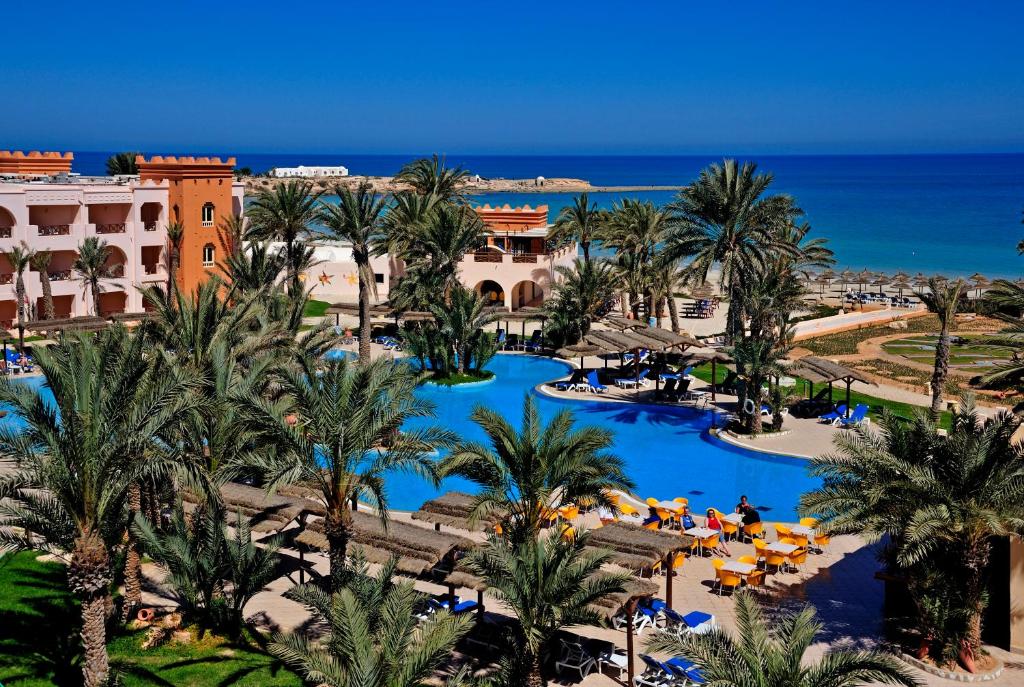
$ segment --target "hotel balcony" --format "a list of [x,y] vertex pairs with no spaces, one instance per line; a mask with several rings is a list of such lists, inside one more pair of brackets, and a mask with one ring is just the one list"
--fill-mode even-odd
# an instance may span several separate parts
[[29,224],[27,232],[28,241],[34,248],[50,250],[76,250],[86,234],[86,224],[56,224],[34,225]]

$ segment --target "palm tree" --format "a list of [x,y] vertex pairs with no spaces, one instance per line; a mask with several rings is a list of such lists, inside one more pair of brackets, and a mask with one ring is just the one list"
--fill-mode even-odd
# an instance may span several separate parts
[[629,256],[629,262],[639,278],[633,285],[639,292],[631,294],[634,300],[633,308],[635,315],[639,305],[636,299],[643,298],[649,317],[654,311],[653,294],[651,290],[651,274],[670,227],[671,214],[648,201],[643,202],[629,199],[625,199],[614,206],[603,225],[600,236],[604,245],[614,249],[622,256]]
[[248,220],[245,216],[238,214],[232,214],[222,217],[218,225],[218,238],[225,255],[232,257],[237,257],[242,253],[244,242],[249,239],[250,229]]
[[371,255],[383,253],[385,248],[385,236],[382,224],[383,215],[387,207],[386,199],[375,195],[371,184],[361,184],[355,193],[344,186],[336,186],[335,192],[339,199],[339,203],[321,203],[318,221],[324,226],[325,232],[330,238],[350,244],[358,275],[359,305],[359,359],[367,363],[370,359],[371,330],[370,311],[370,296],[377,297],[376,279],[370,261]]
[[928,309],[936,314],[939,320],[940,332],[936,343],[934,369],[931,381],[932,400],[930,409],[933,419],[937,420],[942,411],[942,401],[945,383],[949,370],[950,338],[950,328],[955,322],[955,317],[966,283],[960,279],[950,282],[937,280],[933,277],[929,279],[929,292],[916,292],[917,297],[925,304]]
[[228,255],[220,268],[226,279],[233,287],[241,293],[266,292],[275,288],[285,267],[285,257],[282,252],[270,250],[269,241],[254,241],[249,243],[247,250]]
[[70,334],[53,347],[36,350],[36,361],[53,396],[52,402],[40,395],[40,388],[0,379],[0,399],[25,426],[0,428],[0,455],[15,466],[0,479],[0,499],[7,499],[0,529],[0,548],[15,549],[32,545],[68,558],[68,582],[71,593],[81,602],[84,684],[90,687],[103,684],[109,673],[105,639],[105,607],[110,592],[112,548],[121,542],[127,525],[127,500],[130,487],[141,480],[166,474],[174,464],[172,435],[180,416],[196,408],[197,398],[191,391],[191,383],[166,370],[158,374],[145,355],[142,338],[115,327],[98,335]]
[[29,268],[36,252],[23,241],[19,245],[13,246],[7,254],[8,261],[16,277],[16,284],[15,288],[17,301],[17,325],[19,333],[19,350],[24,350],[24,336],[27,302],[24,274]]
[[310,643],[302,634],[277,634],[269,648],[271,653],[302,674],[310,684],[321,684],[333,687],[420,687],[429,683],[438,668],[449,659],[456,644],[472,628],[472,619],[467,615],[455,616],[443,611],[421,624],[414,613],[421,597],[410,581],[395,582],[396,559],[392,559],[373,577],[368,576],[365,563],[360,561],[350,573],[347,585],[330,595],[313,585],[299,586],[286,593],[286,597],[304,605],[318,621],[327,628],[327,636],[323,642]]
[[[497,319],[497,315],[486,311],[486,301],[472,290],[459,286],[451,289],[449,305],[438,304],[431,307],[440,339],[449,347],[456,363],[456,372],[461,375],[469,369],[471,352],[477,339],[484,336],[483,328]],[[486,361],[476,361],[477,370]]]
[[180,265],[181,247],[184,236],[185,229],[183,223],[176,221],[171,221],[167,227],[167,250],[166,250],[168,274],[167,287],[166,292],[171,295],[177,288],[177,273]]
[[654,294],[655,308],[659,328],[661,324],[662,310],[661,304],[665,303],[669,313],[671,329],[676,333],[680,333],[680,323],[677,303],[675,295],[685,284],[685,274],[681,272],[676,262],[668,260],[658,260],[651,272],[651,287]]
[[[450,290],[457,285],[459,264],[467,253],[484,245],[487,229],[474,209],[464,206],[441,205],[427,217],[426,223],[414,229],[409,238],[409,246],[405,257],[410,264],[410,272],[428,274],[433,282],[440,281],[444,288],[445,302]],[[436,303],[436,297],[431,300]]]
[[614,267],[605,260],[588,261],[577,259],[572,266],[558,266],[554,269],[560,278],[554,285],[552,297],[544,306],[551,316],[548,321],[548,332],[552,339],[559,343],[578,343],[589,331],[592,323],[604,315],[615,296],[618,278]]
[[1011,358],[993,368],[991,372],[983,377],[983,383],[988,384],[1011,382],[1018,384],[1024,375],[1024,358],[1019,354],[1024,347],[1024,286],[1005,279],[993,280],[990,287],[983,296],[984,301],[995,308],[994,316],[1006,322],[1007,326],[996,334],[978,338],[978,343],[982,345],[998,346],[1011,349],[1013,353]]
[[418,159],[408,163],[396,174],[395,180],[410,185],[416,194],[423,196],[432,195],[439,201],[443,203],[459,202],[463,199],[461,188],[469,177],[469,172],[460,167],[450,168],[446,167],[444,158],[434,154],[430,159],[424,158]]
[[44,311],[42,319],[49,320],[54,318],[55,312],[51,284],[48,271],[52,258],[52,252],[44,250],[40,250],[35,252],[30,262],[31,268],[39,273],[44,302]]
[[106,242],[95,236],[87,236],[78,247],[78,254],[72,265],[72,269],[76,272],[86,291],[91,295],[95,316],[100,316],[100,295],[102,291],[101,281],[110,278],[110,273],[106,265],[112,251]]
[[676,634],[659,630],[646,644],[647,651],[670,653],[698,664],[702,682],[722,687],[854,687],[871,684],[893,684],[914,687],[920,684],[895,658],[877,651],[832,650],[815,663],[808,662],[804,655],[823,627],[810,605],[797,612],[789,611],[769,620],[751,592],[743,591],[735,595],[737,630],[735,636],[718,626],[703,634]]
[[310,225],[315,221],[320,208],[318,203],[322,193],[313,191],[313,184],[302,180],[290,180],[270,188],[262,190],[250,204],[247,213],[253,226],[254,238],[274,239],[284,242],[289,289],[293,294],[301,290],[298,267],[300,262],[297,242],[308,233]]
[[589,194],[584,192],[574,198],[573,205],[564,207],[560,212],[556,220],[549,230],[547,237],[550,241],[577,241],[582,249],[584,262],[589,263],[590,259],[589,247],[594,237],[599,233],[600,225],[606,214],[597,209],[597,205],[589,203]]
[[683,190],[669,208],[674,214],[674,228],[666,240],[665,255],[672,260],[693,257],[688,268],[691,280],[698,283],[705,282],[712,267],[718,264],[720,286],[729,299],[727,337],[731,343],[744,336],[744,317],[741,306],[743,289],[762,269],[769,258],[780,253],[799,255],[798,248],[779,236],[780,232],[801,216],[802,212],[786,194],[765,195],[772,181],[771,174],[756,174],[756,164],[726,160],[721,164],[713,164],[701,172],[697,180]]
[[[755,407],[753,412],[745,414],[744,423],[751,434],[760,434],[762,430],[762,418],[760,410],[762,400],[762,387],[774,377],[782,376],[786,372],[779,362],[788,351],[788,346],[778,344],[775,339],[749,337],[736,342],[730,351],[736,362],[744,371],[745,398],[753,398]],[[773,410],[781,415],[781,408],[774,408]]]
[[136,152],[120,152],[109,157],[106,161],[106,172],[108,176],[129,175],[135,175],[139,174],[136,159],[140,153]]
[[[910,579],[934,574],[945,596],[953,598],[953,607],[964,610],[962,625],[937,633],[931,650],[937,658],[948,654],[948,646],[970,667],[980,650],[982,615],[986,604],[985,581],[993,538],[1024,533],[1020,504],[1024,498],[1024,449],[1012,438],[1020,422],[1008,413],[983,420],[975,410],[973,398],[966,395],[953,413],[948,437],[939,436],[935,422],[921,412],[911,422],[886,414],[877,431],[857,430],[836,438],[836,453],[812,459],[811,472],[822,479],[822,487],[801,497],[801,512],[816,516],[825,530],[837,533],[857,533],[873,541],[888,536],[890,564],[907,572]],[[910,593],[925,610],[936,593],[923,594],[911,585]],[[929,627],[929,613],[921,612],[920,625]]]
[[521,430],[514,429],[498,411],[481,406],[474,409],[470,417],[487,435],[491,447],[475,442],[462,442],[441,462],[441,476],[457,475],[473,481],[483,489],[474,502],[471,519],[478,520],[491,514],[500,514],[511,539],[518,541],[531,538],[540,530],[545,513],[566,504],[613,506],[608,494],[611,489],[627,490],[633,485],[624,473],[622,459],[608,452],[613,442],[611,431],[593,425],[574,430],[574,414],[568,409],[560,411],[546,426],[542,423],[535,400],[528,393],[524,399]]
[[396,469],[414,472],[433,482],[436,478],[431,452],[455,442],[452,434],[437,427],[402,428],[409,419],[433,417],[434,405],[413,395],[419,376],[407,365],[396,365],[385,359],[356,364],[343,359],[327,359],[311,355],[300,355],[280,372],[281,399],[272,401],[252,393],[238,398],[257,441],[267,449],[253,458],[253,466],[267,477],[269,489],[299,481],[313,485],[326,508],[325,533],[328,543],[332,579],[336,590],[343,581],[351,521],[351,508],[360,497],[374,506],[383,523],[388,521],[388,505],[384,482],[384,473]]
[[623,591],[630,578],[629,574],[601,572],[601,566],[609,560],[609,552],[588,547],[588,534],[582,531],[574,537],[563,537],[557,530],[540,537],[530,537],[517,541],[491,537],[485,546],[473,550],[468,559],[468,569],[486,581],[489,592],[510,609],[520,622],[514,633],[515,645],[510,653],[519,664],[524,683],[530,687],[543,687],[547,682],[542,670],[546,650],[557,632],[563,628],[575,625],[594,624],[600,619],[590,605],[612,594]]

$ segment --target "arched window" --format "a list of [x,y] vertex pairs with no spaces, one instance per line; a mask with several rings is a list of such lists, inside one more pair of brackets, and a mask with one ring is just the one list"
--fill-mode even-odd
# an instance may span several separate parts
[[202,264],[207,267],[215,265],[215,247],[211,242],[204,245],[202,252]]
[[202,208],[202,217],[201,215],[202,226],[207,227],[214,225],[215,207],[213,203],[205,203]]

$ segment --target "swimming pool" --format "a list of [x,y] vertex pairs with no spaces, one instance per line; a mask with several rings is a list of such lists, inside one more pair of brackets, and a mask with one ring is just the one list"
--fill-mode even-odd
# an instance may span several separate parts
[[[819,481],[808,474],[805,459],[752,451],[734,446],[708,435],[713,419],[711,412],[684,407],[595,401],[591,395],[574,400],[552,398],[534,390],[538,384],[566,375],[570,368],[566,363],[536,356],[499,354],[485,367],[496,374],[492,383],[452,387],[423,385],[416,394],[435,403],[438,422],[468,440],[486,441],[484,433],[468,417],[476,405],[483,405],[501,413],[518,428],[525,394],[536,394],[541,415],[547,420],[562,408],[572,409],[579,424],[596,424],[610,429],[614,435],[614,450],[625,462],[627,475],[636,483],[636,493],[642,498],[671,499],[678,496],[686,497],[697,514],[711,505],[729,513],[743,493],[770,518],[793,519],[800,494],[819,486]],[[447,479],[438,490],[412,474],[393,473],[385,483],[391,509],[414,510],[425,501],[447,490],[474,491],[474,485],[459,478]],[[0,419],[0,426],[17,427],[22,422],[10,416]],[[41,385],[41,378],[26,379],[27,384]],[[417,424],[429,424],[432,420],[417,420]]]

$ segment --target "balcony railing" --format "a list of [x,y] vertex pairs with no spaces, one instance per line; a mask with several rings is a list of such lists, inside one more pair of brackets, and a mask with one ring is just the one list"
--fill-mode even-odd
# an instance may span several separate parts
[[159,270],[159,265],[155,263],[151,264],[147,263],[143,263],[144,275],[154,275],[158,274]]
[[472,254],[474,262],[491,263],[497,263],[510,262],[516,264],[535,264],[546,258],[556,258],[560,257],[563,251],[558,251],[550,253],[539,254],[535,253],[505,253],[494,251],[481,251]]
[[38,226],[37,232],[39,236],[66,236],[71,234],[71,224],[61,224],[59,225],[42,225]]
[[473,254],[474,262],[497,263],[501,263],[503,260],[503,254],[498,252],[487,251],[485,252],[478,252]]
[[512,255],[512,263],[536,263],[538,255],[534,254],[520,254],[518,255]]
[[14,281],[14,273],[4,273],[0,275],[0,285],[11,285]]
[[12,238],[13,227],[0,227],[0,238]]
[[144,231],[153,232],[157,230],[157,221],[145,221],[144,224]]
[[116,223],[96,224],[96,233],[101,234],[125,233],[126,229],[126,223]]
[[56,281],[66,281],[72,279],[72,273],[70,269],[66,270],[57,270],[48,272],[49,279],[51,282]]

